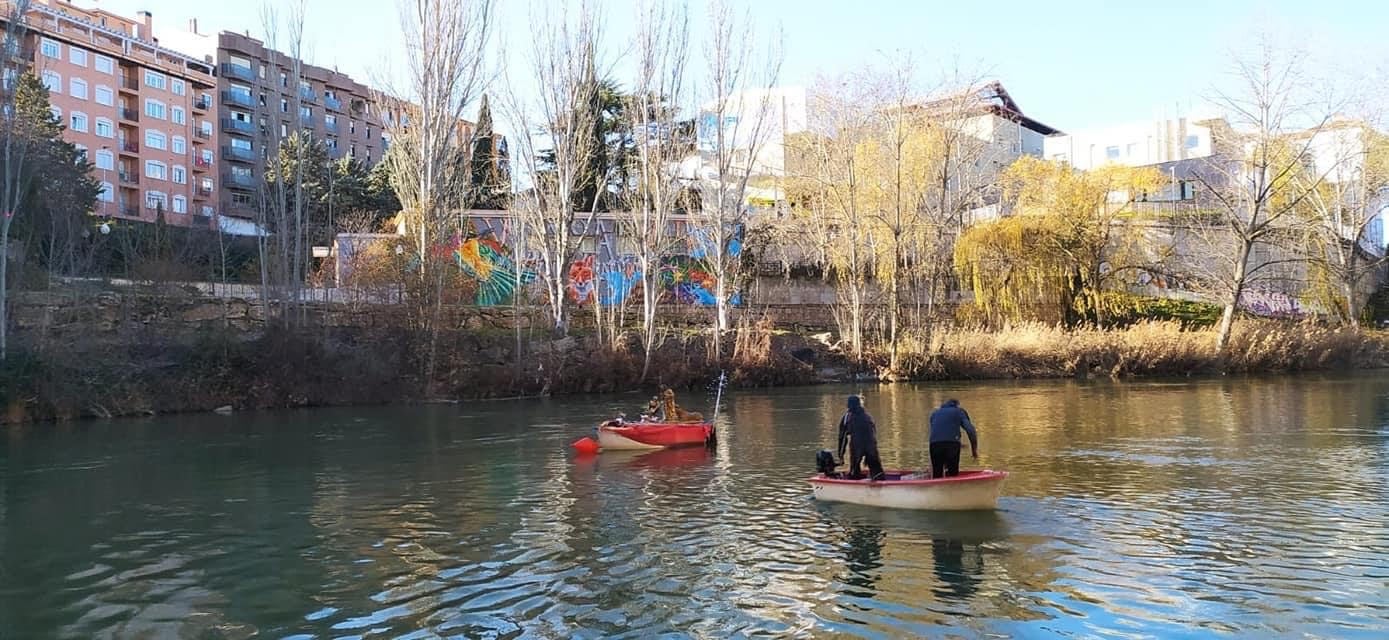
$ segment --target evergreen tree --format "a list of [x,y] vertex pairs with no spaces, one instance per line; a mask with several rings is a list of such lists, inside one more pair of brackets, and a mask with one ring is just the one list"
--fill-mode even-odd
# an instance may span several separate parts
[[470,194],[469,201],[474,209],[501,209],[507,207],[510,189],[509,173],[504,165],[505,159],[500,157],[496,148],[492,119],[488,97],[484,94],[482,98],[470,156]]

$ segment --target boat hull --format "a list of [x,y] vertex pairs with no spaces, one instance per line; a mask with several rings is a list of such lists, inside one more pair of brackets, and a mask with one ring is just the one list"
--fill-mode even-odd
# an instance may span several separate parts
[[904,472],[887,473],[888,480],[877,481],[830,478],[820,475],[809,478],[815,499],[830,502],[844,502],[886,508],[922,510],[957,511],[995,509],[1008,473],[1004,471],[974,470],[961,472],[959,476],[934,479],[899,479]]
[[713,431],[712,424],[706,423],[678,424],[662,423],[637,423],[621,426],[599,426],[598,431],[598,443],[603,450],[651,450],[675,447],[703,445],[711,439]]

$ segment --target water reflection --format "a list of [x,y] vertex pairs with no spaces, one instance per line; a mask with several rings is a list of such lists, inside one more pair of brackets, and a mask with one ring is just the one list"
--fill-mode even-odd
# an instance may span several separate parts
[[849,576],[844,580],[852,589],[846,590],[849,594],[864,598],[873,598],[876,594],[875,586],[880,576],[882,565],[882,551],[886,535],[880,528],[869,526],[850,526],[846,534],[845,558]]
[[[0,444],[0,636],[87,637],[202,635],[474,637],[828,636],[877,637],[1103,635],[1117,628],[1136,636],[1374,636],[1389,625],[1384,566],[1389,562],[1389,376],[1184,382],[952,384],[744,392],[728,397],[716,447],[573,458],[565,447],[624,398],[186,417],[11,429]],[[925,415],[946,394],[962,399],[980,428],[984,464],[1012,470],[1000,511],[980,514],[922,514],[813,502],[804,483],[850,392],[863,391],[881,430],[885,463],[916,469],[928,464]]]

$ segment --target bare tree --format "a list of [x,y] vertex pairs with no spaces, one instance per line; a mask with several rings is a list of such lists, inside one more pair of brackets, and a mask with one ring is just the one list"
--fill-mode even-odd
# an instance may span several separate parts
[[464,111],[480,94],[488,79],[487,47],[490,41],[494,0],[398,0],[407,51],[407,88],[376,100],[391,145],[387,155],[392,182],[401,203],[405,230],[412,238],[418,274],[418,318],[430,337],[424,364],[427,383],[432,385],[445,277],[441,264],[434,264],[434,246],[451,233],[461,233],[468,207],[469,177],[467,162],[469,141],[462,126]]
[[[304,243],[306,231],[303,184],[304,151],[308,145],[300,143],[292,147],[295,153],[294,176],[280,175],[272,184],[262,175],[258,199],[258,221],[263,229],[274,228],[273,237],[261,237],[258,243],[261,255],[262,303],[269,313],[269,292],[273,289],[281,304],[280,320],[286,327],[302,321],[301,310],[305,257]],[[303,79],[304,29],[306,14],[305,0],[291,0],[285,3],[266,3],[262,8],[262,21],[266,36],[269,75],[282,68],[293,80],[288,89],[293,92],[293,118],[300,123],[304,99],[301,83]],[[276,124],[277,116],[263,103],[258,110],[269,123],[263,133],[262,148],[278,156],[286,139]],[[283,34],[287,40],[287,51],[282,54],[277,47]],[[273,255],[268,254],[269,244],[273,239],[275,251]],[[285,23],[281,21],[281,8],[287,11]]]
[[524,171],[532,177],[533,185],[513,200],[513,210],[527,236],[526,244],[539,257],[540,277],[545,289],[552,328],[559,335],[567,333],[568,319],[565,297],[569,282],[569,270],[580,249],[573,236],[592,232],[599,197],[590,203],[579,202],[579,191],[588,182],[607,183],[593,174],[593,158],[600,143],[594,132],[599,112],[593,106],[598,97],[600,75],[598,71],[599,26],[593,5],[584,1],[572,17],[565,5],[543,2],[532,5],[531,23],[537,38],[527,70],[536,97],[532,102],[522,99],[517,77],[510,77],[506,108],[522,133],[512,147],[518,150]]
[[881,99],[878,83],[880,76],[864,72],[858,72],[833,80],[820,80],[808,96],[809,130],[794,137],[788,156],[788,197],[797,205],[790,222],[802,233],[791,233],[813,254],[818,254],[821,268],[834,279],[836,298],[836,321],[857,358],[862,359],[865,345],[865,313],[872,296],[873,251],[870,245],[865,197],[862,189],[863,169],[860,165],[862,146],[869,138]]
[[1253,56],[1235,58],[1232,72],[1240,86],[1237,91],[1217,93],[1212,100],[1229,114],[1231,128],[1212,133],[1224,137],[1225,156],[1207,164],[1208,171],[1197,175],[1214,204],[1213,214],[1200,216],[1193,225],[1204,256],[1198,262],[1207,266],[1206,282],[1223,297],[1224,307],[1217,338],[1218,349],[1226,348],[1240,302],[1250,283],[1282,265],[1305,262],[1295,242],[1307,232],[1309,201],[1334,167],[1317,167],[1312,157],[1312,146],[1335,112],[1318,96],[1304,74],[1305,53],[1289,49],[1264,34]]
[[759,160],[772,128],[771,111],[772,89],[778,79],[782,57],[779,40],[764,51],[758,51],[748,15],[736,16],[725,0],[715,0],[710,4],[707,40],[705,44],[708,109],[699,114],[701,156],[705,156],[696,184],[700,193],[701,210],[696,219],[705,259],[715,283],[714,354],[719,355],[720,336],[729,329],[729,309],[739,271],[739,258],[730,254],[730,247],[749,220],[748,196],[750,179],[760,170]]
[[686,97],[684,83],[688,53],[689,23],[685,5],[656,0],[649,0],[639,5],[638,26],[633,50],[636,60],[637,73],[627,114],[633,134],[636,138],[635,181],[632,200],[621,217],[621,233],[633,238],[642,296],[641,335],[644,355],[642,380],[648,375],[657,338],[657,312],[662,293],[659,269],[675,240],[671,229],[683,188],[675,167],[690,150],[686,140],[688,133],[677,124],[678,110]]
[[8,357],[8,267],[10,260],[10,230],[16,216],[22,213],[20,209],[25,194],[29,192],[35,176],[26,161],[30,147],[16,105],[15,81],[25,70],[22,49],[27,31],[27,14],[31,4],[29,0],[11,0],[5,20],[4,42],[0,54],[5,86],[0,87],[0,93],[3,97],[3,112],[0,117],[3,122],[3,174],[0,178],[0,206],[4,207],[0,215],[0,362]]

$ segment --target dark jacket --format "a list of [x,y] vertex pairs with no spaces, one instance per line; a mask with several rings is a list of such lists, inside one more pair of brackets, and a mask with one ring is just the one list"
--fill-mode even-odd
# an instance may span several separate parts
[[855,451],[867,451],[870,447],[876,450],[876,425],[871,417],[861,405],[847,410],[839,423],[838,434],[838,452],[840,459],[844,458],[847,443],[851,440]]
[[929,443],[946,442],[958,442],[960,438],[960,432],[962,428],[968,436],[972,450],[977,448],[977,437],[975,429],[966,411],[958,405],[957,401],[949,400],[930,415],[930,432]]

